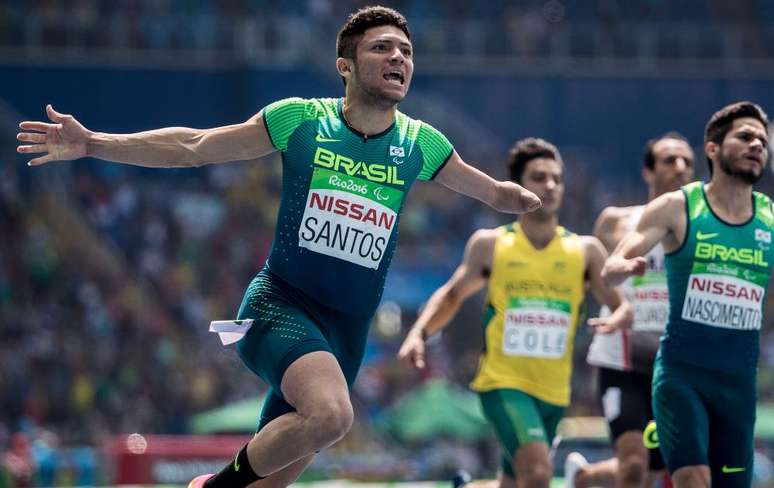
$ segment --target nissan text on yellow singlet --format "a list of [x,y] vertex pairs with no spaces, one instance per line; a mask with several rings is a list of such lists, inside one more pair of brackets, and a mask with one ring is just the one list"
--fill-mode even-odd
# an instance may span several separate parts
[[485,349],[481,357],[477,374],[470,387],[480,392],[503,388],[518,389],[546,402],[564,406],[569,403],[573,345],[580,309],[584,296],[584,257],[579,236],[560,227],[556,228],[556,236],[545,249],[535,250],[517,224],[499,228],[495,246],[484,321]]

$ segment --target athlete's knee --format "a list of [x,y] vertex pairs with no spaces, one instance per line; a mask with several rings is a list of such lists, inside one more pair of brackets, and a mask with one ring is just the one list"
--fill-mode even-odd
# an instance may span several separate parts
[[711,477],[709,467],[702,465],[695,465],[693,466],[688,466],[677,469],[672,475],[673,485],[677,488],[709,488],[711,485]]
[[648,466],[649,462],[647,456],[643,456],[638,454],[630,454],[619,459],[619,479],[628,486],[637,485],[642,485],[647,476]]
[[550,484],[552,477],[552,469],[550,464],[542,463],[536,463],[524,469],[520,470],[517,474],[517,480],[520,488],[547,488]]
[[322,446],[326,446],[336,442],[349,432],[354,420],[354,413],[349,397],[335,399],[322,405],[309,415],[309,420],[313,427],[314,435]]
[[589,465],[585,465],[578,468],[574,475],[573,484],[576,488],[586,488],[591,486],[587,481],[593,474],[592,470]]
[[514,477],[506,474],[501,471],[498,476],[492,483],[485,488],[516,488],[518,486]]

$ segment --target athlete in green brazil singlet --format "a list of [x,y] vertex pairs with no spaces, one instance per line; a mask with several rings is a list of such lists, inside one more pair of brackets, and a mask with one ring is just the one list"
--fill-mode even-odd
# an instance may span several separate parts
[[768,118],[759,106],[748,102],[741,102],[725,107],[713,115],[705,129],[705,149],[712,177],[709,183],[696,182],[660,197],[648,204],[635,231],[624,238],[606,263],[602,275],[613,284],[645,271],[644,255],[660,241],[664,247],[670,305],[669,318],[654,368],[653,389],[653,406],[660,449],[676,487],[749,487],[752,479],[753,441],[756,401],[756,373],[762,316],[774,255],[771,245],[774,222],[771,199],[751,189],[763,174],[768,160]]
[[753,216],[746,222],[729,225],[714,214],[707,200],[702,182],[695,182],[683,188],[687,204],[687,231],[682,247],[666,256],[668,288],[675,291],[670,296],[670,315],[660,350],[661,361],[683,362],[714,370],[754,376],[759,352],[759,331],[761,327],[763,305],[774,255],[771,243],[774,221],[770,198],[755,191],[752,198]]
[[[427,124],[410,118],[397,110],[394,123],[381,133],[366,137],[348,125],[341,113],[342,99],[286,99],[265,107],[263,119],[274,146],[281,151],[283,160],[283,196],[279,211],[276,235],[268,262],[269,270],[288,283],[325,304],[349,315],[370,317],[379,302],[388,268],[395,248],[400,211],[407,193],[416,179],[431,180],[453,153],[452,146],[442,134]],[[334,281],[348,284],[347,290],[334,285]]]
[[280,392],[285,371],[299,358],[316,351],[326,351],[336,357],[347,384],[352,385],[360,366],[371,319],[381,297],[388,267],[395,249],[400,212],[406,195],[414,181],[432,179],[451,157],[453,150],[447,139],[432,127],[396,111],[394,123],[381,133],[367,136],[349,126],[342,113],[342,99],[305,99],[292,98],[273,103],[262,111],[264,124],[274,146],[283,154],[283,186],[274,242],[266,265],[249,286],[238,314],[238,319],[252,319],[257,323],[237,345],[240,356],[248,367],[273,387],[262,412],[259,431],[275,418],[295,410]]
[[[669,303],[664,251],[662,245],[657,245],[646,254],[647,268],[644,276],[635,276],[621,284],[621,290],[634,308],[634,322],[631,329],[609,334],[595,334],[588,351],[587,362],[597,367],[597,389],[603,412],[608,424],[615,457],[589,464],[580,452],[569,454],[565,461],[566,488],[585,488],[614,485],[618,488],[650,488],[663,474],[664,462],[659,449],[649,449],[643,443],[643,435],[653,418],[652,403],[652,374],[660,338],[668,321]],[[678,132],[671,131],[646,143],[643,159],[642,176],[648,187],[648,201],[681,188],[694,179],[694,153],[688,140]],[[594,233],[611,253],[626,235],[637,227],[645,205],[624,207],[607,207],[599,216],[594,227]]]
[[[354,419],[349,390],[360,366],[371,318],[380,299],[397,238],[398,219],[406,194],[415,180],[434,180],[453,190],[482,201],[500,212],[517,213],[538,209],[541,200],[515,183],[495,180],[465,163],[444,136],[428,125],[397,112],[397,104],[405,98],[413,75],[413,48],[406,19],[393,9],[374,5],[351,14],[337,35],[335,68],[346,88],[343,99],[287,99],[269,105],[243,123],[208,129],[172,127],[131,134],[111,134],[89,131],[72,116],[59,113],[49,105],[46,110],[52,123],[22,121],[18,153],[44,153],[28,161],[30,166],[88,156],[105,160],[151,167],[186,167],[254,159],[279,150],[283,160],[283,190],[272,250],[267,264],[249,285],[238,313],[239,320],[217,324],[217,331],[235,340],[243,363],[270,385],[256,434],[219,473],[194,478],[188,488],[241,488],[265,478],[267,486],[288,486],[304,471],[318,451],[333,444],[347,433]],[[329,46],[315,46],[310,55],[321,59],[327,55]],[[242,239],[238,234],[225,239]]]

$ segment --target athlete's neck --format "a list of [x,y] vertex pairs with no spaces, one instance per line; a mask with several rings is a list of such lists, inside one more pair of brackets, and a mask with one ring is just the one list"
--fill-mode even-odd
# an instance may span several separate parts
[[558,224],[558,217],[555,215],[535,215],[536,212],[521,215],[519,222],[521,229],[534,248],[539,250],[548,246],[555,235]]
[[382,133],[392,125],[395,119],[396,105],[388,107],[380,106],[369,102],[354,94],[348,92],[342,103],[342,110],[344,118],[349,126],[359,132],[368,136]]
[[741,223],[747,221],[750,217],[753,211],[752,204],[752,185],[738,180],[737,178],[724,174],[713,175],[712,180],[705,187],[705,193],[708,201],[714,212],[724,220],[730,223]]

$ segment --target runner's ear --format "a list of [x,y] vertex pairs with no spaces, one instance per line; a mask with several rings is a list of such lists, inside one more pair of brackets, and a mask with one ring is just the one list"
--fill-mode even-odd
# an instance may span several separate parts
[[336,63],[336,67],[337,71],[342,77],[347,78],[351,76],[353,69],[351,65],[350,66],[351,60],[344,58],[337,58]]

